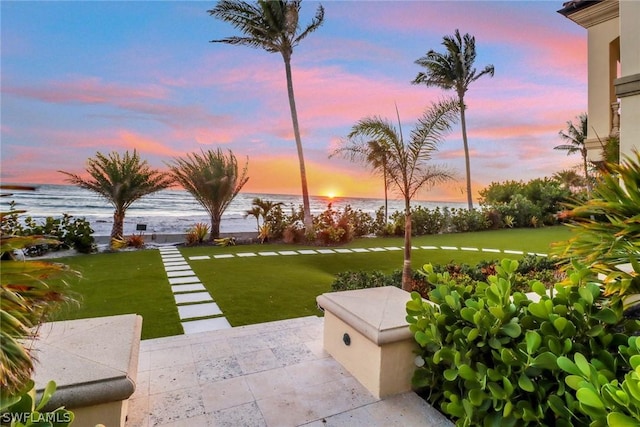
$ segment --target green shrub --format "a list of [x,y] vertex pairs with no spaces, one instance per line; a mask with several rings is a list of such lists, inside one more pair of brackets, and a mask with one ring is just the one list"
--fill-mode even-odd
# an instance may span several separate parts
[[75,218],[65,213],[61,218],[46,217],[42,223],[39,223],[30,216],[25,217],[22,223],[18,214],[25,212],[16,210],[14,202],[11,202],[9,212],[4,213],[1,222],[1,231],[3,235],[10,236],[45,236],[58,242],[55,244],[42,244],[32,246],[25,251],[28,255],[40,255],[49,251],[57,250],[65,248],[72,248],[81,253],[90,253],[96,250],[95,241],[92,235],[94,231],[87,220],[83,218]]
[[553,298],[539,281],[529,284],[540,297],[540,302],[531,302],[522,292],[512,292],[519,262],[504,259],[496,268],[496,275],[474,286],[457,284],[448,273],[436,273],[431,265],[425,265],[423,273],[435,288],[429,295],[433,305],[414,293],[407,305],[407,319],[421,351],[415,361],[418,367],[413,378],[414,387],[425,389],[429,401],[453,419],[458,426],[484,425],[489,426],[564,426],[589,425],[589,417],[578,411],[578,400],[573,390],[565,386],[566,372],[558,366],[558,358],[581,354],[609,379],[622,378],[623,359],[617,348],[627,342],[629,333],[638,328],[638,322],[623,318],[621,304],[603,298],[601,289],[586,269],[570,272],[571,285],[553,287]]
[[631,371],[625,375],[624,380],[611,379],[599,369],[598,364],[590,363],[579,353],[575,354],[574,361],[566,357],[560,357],[557,362],[560,368],[569,375],[565,378],[565,384],[575,391],[579,401],[578,410],[594,421],[591,425],[612,426],[635,426],[640,425],[640,337],[629,337],[628,346],[620,345],[620,352],[629,363]]
[[[351,290],[372,288],[376,287],[391,286],[402,288],[402,270],[396,270],[390,274],[385,274],[380,271],[364,272],[366,271],[349,271],[338,273],[331,285],[332,292]],[[428,293],[431,289],[422,275],[415,271],[412,284],[413,290],[426,297]]]

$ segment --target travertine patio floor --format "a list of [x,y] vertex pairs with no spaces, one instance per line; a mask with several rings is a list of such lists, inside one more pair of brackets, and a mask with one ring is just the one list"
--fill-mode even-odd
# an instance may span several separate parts
[[297,426],[415,426],[436,427],[453,425],[444,417],[412,392],[380,400],[375,398],[322,349],[323,318],[310,316],[300,318],[222,330],[141,341],[136,391],[130,400],[127,427],[150,426],[272,426],[276,427]]

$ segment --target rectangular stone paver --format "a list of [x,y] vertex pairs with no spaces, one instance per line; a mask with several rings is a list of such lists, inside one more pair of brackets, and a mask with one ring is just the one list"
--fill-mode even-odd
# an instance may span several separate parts
[[254,257],[258,255],[255,253],[250,252],[244,253],[245,252],[241,253],[237,253],[236,255],[239,257]]
[[177,294],[173,296],[177,304],[192,303],[196,302],[213,301],[209,293],[207,292],[196,292],[190,293]]
[[391,251],[398,251],[403,249],[399,247],[395,247],[393,246],[391,247],[385,247],[384,249]]
[[478,248],[470,247],[461,247],[460,249],[463,251],[479,251],[479,249]]
[[177,307],[179,314],[180,319],[186,319],[199,317],[212,316],[222,314],[222,312],[216,303],[212,303],[196,304],[186,305]]
[[217,259],[233,258],[235,256],[232,254],[217,254],[219,255],[214,255],[214,258]]
[[440,249],[436,246],[421,246],[422,249],[429,250],[433,250]]
[[165,271],[169,272],[174,271],[190,270],[190,266],[186,263],[184,263],[184,264],[172,266],[165,266]]
[[385,251],[387,250],[381,247],[375,247],[373,248],[369,248],[370,251],[375,252],[380,252]]
[[319,248],[318,253],[323,254],[331,254],[336,253],[333,250],[329,249],[320,249]]
[[192,321],[185,321],[181,323],[185,334],[190,334],[210,331],[226,329],[230,329],[231,326],[225,317],[216,317],[218,318],[196,320]]
[[350,249],[343,248],[342,248],[335,249],[335,252],[340,253],[352,253],[352,250]]
[[258,252],[258,255],[265,256],[276,256],[279,254],[276,252]]
[[369,252],[369,250],[365,248],[353,248],[352,251],[358,253],[364,253]]
[[196,284],[191,284],[175,285],[171,286],[171,289],[173,293],[187,292],[198,291],[204,291],[206,290],[204,286],[200,283],[194,283]]
[[163,263],[166,269],[166,267],[177,266],[185,266],[189,264],[184,260],[182,260],[180,261],[165,262]]
[[167,271],[167,277],[171,278],[174,277],[193,276],[195,276],[195,274],[192,270],[188,269],[190,270],[171,271]]
[[458,250],[458,248],[454,246],[441,246],[441,249],[446,250]]
[[498,253],[502,252],[499,249],[483,248],[482,247],[482,252]]
[[305,250],[300,250],[298,251],[300,254],[307,255],[316,254],[318,253],[314,250],[311,250],[307,249]]
[[185,277],[181,277],[169,278],[169,284],[172,285],[180,284],[195,283],[199,283],[200,281],[197,276],[189,276]]
[[162,259],[163,262],[168,262],[184,260],[184,258],[180,255],[176,255],[178,256],[173,256],[167,257],[163,256]]
[[299,255],[299,253],[295,251],[279,251],[279,254],[282,255],[288,256],[295,255]]
[[523,253],[523,251],[513,250],[504,250],[504,253],[509,254],[515,254],[522,255]]
[[208,256],[192,256],[188,258],[191,260],[207,260],[211,258]]

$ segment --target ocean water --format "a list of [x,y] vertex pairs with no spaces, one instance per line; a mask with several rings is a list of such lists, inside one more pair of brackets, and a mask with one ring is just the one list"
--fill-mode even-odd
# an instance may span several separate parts
[[[111,232],[113,213],[113,207],[102,197],[92,192],[71,185],[39,185],[36,191],[4,190],[12,195],[0,198],[0,210],[6,212],[11,201],[15,201],[15,208],[28,211],[24,216],[30,216],[39,221],[47,217],[61,217],[63,213],[82,218],[90,222],[96,236],[107,236]],[[135,202],[127,209],[124,227],[125,235],[135,234],[139,224],[146,224],[146,234],[177,234],[184,233],[197,222],[211,223],[208,214],[187,191],[175,189],[167,189],[144,197]],[[257,230],[256,220],[254,216],[245,217],[245,211],[251,209],[253,199],[257,197],[276,202],[283,202],[285,211],[296,208],[303,203],[300,195],[240,193],[232,202],[224,213],[221,225],[221,233],[252,232]],[[347,205],[371,214],[384,205],[384,199],[338,197],[331,199],[325,197],[311,196],[310,201],[312,214],[317,214],[325,210],[330,202],[335,209],[342,209]],[[462,208],[466,207],[466,203],[415,201],[411,205],[433,209],[437,207],[450,207]],[[403,209],[403,200],[389,200],[389,214]]]

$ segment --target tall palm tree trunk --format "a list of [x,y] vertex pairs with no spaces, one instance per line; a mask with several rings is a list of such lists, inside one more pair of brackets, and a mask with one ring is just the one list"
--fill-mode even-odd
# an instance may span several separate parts
[[459,98],[460,102],[460,110],[461,126],[465,159],[466,181],[466,188],[468,207],[469,211],[473,209],[473,201],[471,185],[471,181],[470,160],[466,127],[466,121],[464,100],[464,96],[460,94]]
[[385,221],[385,225],[388,218],[388,193],[387,174],[387,170],[386,161],[384,161],[383,164],[383,168],[384,190],[384,207]]
[[310,210],[310,206],[307,181],[302,143],[300,133],[294,94],[290,61],[290,54],[285,55],[283,52],[286,74],[288,95],[296,145],[298,155],[301,179],[304,217],[304,225],[307,230],[311,230],[312,226],[312,220]]
[[412,223],[412,218],[409,201],[405,201],[405,222],[404,245],[404,256],[402,274],[402,289],[406,291],[411,291],[411,286],[412,271],[411,266],[411,245]]
[[115,209],[113,217],[113,225],[111,233],[111,239],[122,239],[124,234],[123,230],[124,226],[125,210]]

